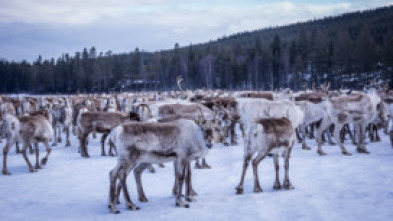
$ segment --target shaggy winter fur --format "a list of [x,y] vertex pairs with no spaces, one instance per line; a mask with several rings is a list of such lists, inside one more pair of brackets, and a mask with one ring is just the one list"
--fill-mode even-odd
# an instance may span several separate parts
[[[141,163],[161,163],[175,161],[176,165],[176,178],[178,181],[178,192],[176,198],[176,206],[189,206],[182,201],[182,186],[187,174],[191,169],[189,167],[190,161],[206,155],[207,151],[200,128],[196,125],[194,121],[181,119],[176,121],[168,123],[127,123],[114,128],[111,133],[111,138],[119,152],[117,166],[111,170],[110,175],[109,207],[113,213],[120,213],[116,206],[116,183],[118,179],[126,202],[127,208],[134,210],[137,208],[130,198],[126,183],[126,178],[129,172],[136,166]],[[189,194],[189,188],[186,184],[186,198]],[[187,178],[192,179],[189,175]]]
[[52,109],[53,121],[54,133],[55,133],[52,146],[56,146],[58,141],[60,143],[62,142],[61,135],[62,130],[65,130],[66,134],[66,142],[65,146],[67,147],[71,145],[70,138],[70,133],[72,122],[72,108],[70,104],[67,99],[64,105],[65,106],[55,107]]
[[[18,118],[11,115],[8,115],[3,118],[4,119],[3,128],[4,126],[4,131],[7,135],[7,143],[3,150],[3,171],[2,171],[4,175],[11,175],[7,168],[7,155],[9,150],[15,142],[23,141],[23,146],[22,153],[25,160],[29,168],[30,172],[34,172],[38,169],[40,169],[42,165],[45,165],[51,152],[51,148],[49,147],[49,143],[52,139],[53,135],[53,130],[51,125],[49,121],[43,115],[27,116],[22,116]],[[27,156],[26,152],[27,148],[33,143],[35,144],[36,158],[36,164],[34,169]],[[46,156],[41,160],[41,165],[39,163],[39,155],[38,142],[43,142],[46,148],[47,152]],[[44,115],[49,116],[49,112]]]
[[[260,187],[258,175],[258,165],[269,153],[273,153],[276,175],[276,180],[274,186],[275,189],[280,189],[281,185],[279,179],[279,166],[278,155],[284,153],[285,159],[285,177],[283,187],[286,189],[291,189],[293,188],[289,180],[289,157],[296,138],[294,129],[289,119],[287,118],[264,118],[256,121],[256,127],[251,132],[249,139],[250,144],[244,151],[244,160],[243,169],[239,185],[236,188],[238,194],[243,194],[244,190],[243,189],[244,180],[249,163],[253,159],[252,163],[253,167],[254,181],[254,192],[258,193],[263,191],[261,187]],[[257,153],[256,157],[252,158],[256,152]]]
[[327,115],[323,118],[320,126],[318,129],[318,148],[317,152],[321,155],[325,155],[322,149],[322,133],[332,124],[334,124],[334,130],[333,134],[341,149],[342,154],[347,155],[351,155],[346,149],[342,143],[340,137],[341,128],[346,124],[353,123],[356,127],[358,142],[357,151],[361,153],[368,153],[364,139],[364,135],[367,125],[378,118],[386,118],[385,114],[377,110],[377,106],[382,101],[375,91],[371,91],[370,94],[364,94],[346,95],[338,97],[333,97],[324,103],[324,107],[326,110]]
[[[77,121],[78,129],[79,133],[78,134],[78,138],[80,142],[81,152],[81,157],[89,157],[87,147],[87,138],[90,133],[103,133],[101,140],[101,155],[104,156],[106,155],[104,148],[105,139],[113,128],[129,120],[140,120],[138,116],[133,113],[128,114],[119,112],[113,112],[93,111],[89,111],[81,114]],[[108,154],[112,156],[114,155],[110,149]]]
[[290,121],[293,128],[297,128],[304,120],[304,109],[296,105],[290,101],[270,101],[262,99],[244,99],[239,98],[241,99],[237,99],[238,103],[238,112],[241,118],[241,128],[243,132],[244,144],[245,150],[249,149],[249,137],[253,127],[255,129],[257,120],[264,118],[276,118],[287,117]]

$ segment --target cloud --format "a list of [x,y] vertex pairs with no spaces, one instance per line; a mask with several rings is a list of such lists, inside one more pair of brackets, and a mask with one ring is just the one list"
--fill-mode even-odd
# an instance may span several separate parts
[[182,46],[192,43],[201,43],[238,32],[291,23],[358,10],[362,10],[392,4],[389,0],[340,0],[322,1],[301,0],[291,1],[245,0],[241,1],[231,0],[111,0],[2,0],[0,4],[0,57],[19,60],[24,59],[33,60],[40,54],[46,57],[59,57],[63,52],[72,53],[87,47],[95,46],[99,51],[112,50],[116,52],[124,52],[131,51],[136,47],[151,51],[173,48],[176,41]]

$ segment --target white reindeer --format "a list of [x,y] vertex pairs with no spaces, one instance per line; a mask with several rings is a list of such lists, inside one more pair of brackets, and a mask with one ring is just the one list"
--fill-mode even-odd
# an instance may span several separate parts
[[[188,204],[184,203],[182,199],[182,189],[183,183],[189,171],[191,171],[190,162],[196,158],[205,156],[207,151],[200,128],[191,120],[180,119],[169,123],[154,123],[150,122],[128,123],[119,126],[113,129],[110,136],[115,145],[118,149],[119,153],[116,167],[110,171],[110,176],[109,207],[112,213],[120,213],[116,206],[116,184],[118,179],[123,192],[127,207],[132,210],[138,209],[135,204],[131,201],[126,184],[126,179],[129,172],[139,164],[144,163],[155,163],[176,162],[176,178],[178,181],[178,189],[176,199],[176,205],[182,207],[188,207]],[[186,185],[186,198],[189,198],[189,186]],[[191,177],[186,178],[191,180]]]

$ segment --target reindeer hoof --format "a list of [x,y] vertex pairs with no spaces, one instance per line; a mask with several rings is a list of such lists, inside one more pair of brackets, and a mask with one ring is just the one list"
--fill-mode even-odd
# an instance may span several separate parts
[[165,168],[165,165],[162,163],[160,163],[158,164],[160,168]]
[[127,205],[127,209],[134,211],[141,209],[135,205],[131,204],[129,205]]
[[283,188],[286,189],[294,189],[294,188],[289,181],[287,183],[286,181],[283,185]]
[[347,156],[351,156],[352,154],[346,151],[343,151],[342,154]]
[[41,169],[43,168],[39,165],[37,165],[36,164],[35,169]]
[[201,169],[211,169],[211,166],[206,164],[204,164]]
[[278,182],[279,183],[276,183],[273,185],[273,189],[278,190],[282,188],[281,184]]
[[305,150],[311,150],[311,148],[307,146],[302,146],[302,149]]
[[360,153],[370,154],[370,153],[367,149],[363,148],[357,148],[357,152]]
[[141,202],[148,202],[148,199],[145,197],[140,197],[139,200]]
[[52,143],[52,146],[57,146],[57,143]]
[[2,171],[3,175],[11,175],[11,174],[8,170],[4,170],[4,168]]
[[195,190],[191,189],[189,193],[190,196],[197,196],[198,195]]
[[323,156],[328,155],[326,153],[321,150],[318,150],[317,153],[321,156]]
[[189,204],[187,204],[182,201],[176,201],[176,206],[179,207],[189,208]]
[[150,173],[156,173],[156,171],[154,167],[153,166],[148,169]]
[[224,146],[230,146],[230,145],[227,141],[226,143],[225,141]]
[[47,158],[43,158],[41,161],[41,165],[46,165],[46,164],[48,160]]
[[259,187],[255,187],[254,189],[254,193],[261,193],[264,191]]
[[190,196],[187,196],[186,199],[186,201],[191,202],[196,202],[197,201],[194,197]]
[[65,146],[67,147],[71,146],[71,142],[69,140],[67,141]]
[[34,173],[38,171],[36,170],[35,169],[31,167],[30,169],[29,167],[29,171],[32,173]]
[[108,205],[108,207],[113,214],[120,214],[120,211],[115,207],[110,206],[112,205]]
[[202,169],[202,166],[198,164],[196,164],[195,167],[195,169]]
[[243,188],[237,187],[236,189],[236,193],[237,195],[241,195],[245,193],[244,192]]

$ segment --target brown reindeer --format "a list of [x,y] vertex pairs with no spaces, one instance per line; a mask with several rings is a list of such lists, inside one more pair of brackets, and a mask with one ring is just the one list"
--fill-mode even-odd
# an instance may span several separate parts
[[[256,128],[252,128],[249,134],[249,142],[244,148],[244,160],[243,169],[239,185],[236,188],[236,194],[243,194],[244,192],[243,188],[244,180],[249,163],[252,161],[254,180],[254,192],[258,193],[262,192],[262,188],[260,187],[258,175],[258,164],[269,154],[273,154],[276,174],[276,180],[273,189],[281,189],[281,185],[279,179],[279,163],[278,158],[279,154],[284,153],[285,159],[285,177],[283,185],[284,189],[292,189],[293,187],[289,180],[289,160],[291,151],[296,139],[295,132],[289,119],[284,117],[285,118],[266,118],[257,120],[256,124]],[[253,157],[256,152],[257,154],[253,159]]]
[[[82,157],[89,157],[87,147],[87,138],[90,133],[103,133],[101,140],[101,155],[104,156],[106,155],[104,148],[105,139],[113,128],[127,121],[140,121],[139,115],[132,112],[128,114],[120,112],[114,112],[92,111],[87,111],[89,112],[82,113],[79,118],[77,122],[78,126],[78,138],[80,142],[81,154]],[[110,148],[108,155],[113,156],[112,148]]]

